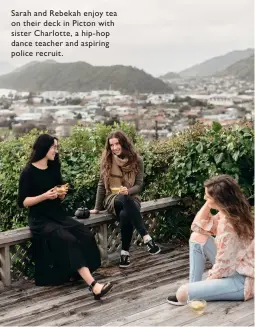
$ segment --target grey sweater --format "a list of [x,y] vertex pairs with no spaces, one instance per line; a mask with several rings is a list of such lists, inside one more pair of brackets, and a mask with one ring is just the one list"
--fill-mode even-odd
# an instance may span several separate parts
[[[136,176],[134,186],[128,189],[129,195],[136,195],[140,193],[142,189],[144,176],[144,165],[142,157],[138,157],[138,172]],[[97,189],[96,201],[95,205],[95,209],[100,211],[105,209],[103,204],[106,194],[106,190],[102,176],[100,177]]]

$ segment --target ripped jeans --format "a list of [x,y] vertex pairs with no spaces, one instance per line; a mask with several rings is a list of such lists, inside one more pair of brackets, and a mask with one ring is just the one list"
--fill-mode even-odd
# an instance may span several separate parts
[[190,247],[190,272],[189,277],[188,292],[189,300],[196,298],[201,298],[208,301],[229,300],[240,301],[244,300],[244,290],[245,276],[241,275],[236,272],[232,276],[224,278],[219,279],[207,280],[202,281],[202,277],[205,267],[206,259],[208,259],[212,265],[215,263],[215,259],[217,251],[215,241],[211,235],[207,240],[205,244],[201,244],[195,241],[190,241],[189,245]]

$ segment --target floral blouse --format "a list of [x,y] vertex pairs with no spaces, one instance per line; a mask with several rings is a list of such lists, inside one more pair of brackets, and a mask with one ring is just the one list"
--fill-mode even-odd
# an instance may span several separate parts
[[231,225],[227,220],[223,214],[219,213],[213,216],[209,213],[208,217],[203,217],[199,211],[191,225],[191,230],[205,235],[216,235],[215,239],[217,251],[215,262],[212,268],[208,273],[208,279],[218,279],[231,276],[236,272],[247,277],[245,280],[244,291],[244,297],[246,301],[254,297],[254,239],[251,241],[241,241]]

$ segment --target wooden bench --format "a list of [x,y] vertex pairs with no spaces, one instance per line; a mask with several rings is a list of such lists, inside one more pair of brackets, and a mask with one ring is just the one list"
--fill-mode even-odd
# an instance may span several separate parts
[[[29,227],[21,228],[4,232],[0,232],[0,283],[6,286],[11,285],[11,269],[12,263],[10,251],[10,246],[17,244],[19,244],[31,239],[31,233]],[[80,222],[84,223],[84,225],[94,228],[94,227],[98,228],[97,237],[98,235],[98,244],[100,251],[102,260],[104,263],[108,263],[108,254],[109,250],[108,237],[108,224],[113,223],[115,220],[114,216],[104,211],[98,214],[94,215],[87,219],[79,219]],[[141,212],[143,215],[146,214],[164,210],[166,210],[171,207],[179,205],[181,199],[175,198],[163,198],[157,200],[142,202],[141,208]]]

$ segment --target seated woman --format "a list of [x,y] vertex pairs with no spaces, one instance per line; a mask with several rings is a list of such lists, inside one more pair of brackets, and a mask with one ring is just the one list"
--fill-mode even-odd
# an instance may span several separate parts
[[140,211],[140,197],[138,195],[142,188],[144,171],[142,158],[136,153],[131,142],[125,134],[119,130],[110,134],[106,140],[105,149],[102,156],[101,163],[100,179],[98,184],[95,208],[89,212],[96,214],[105,207],[109,213],[113,213],[120,222],[120,226],[122,243],[122,247],[119,265],[122,269],[130,266],[130,261],[129,250],[134,228],[138,231],[147,247],[150,254],[156,254],[160,252],[160,248],[153,240],[148,233],[142,218]]
[[89,290],[93,292],[95,299],[99,299],[109,291],[112,287],[112,283],[107,283],[103,285],[95,281],[91,274],[95,270],[100,267],[101,262],[98,248],[93,235],[88,228],[79,222],[71,218],[67,217],[61,206],[61,200],[65,199],[66,191],[58,195],[56,186],[61,184],[62,180],[58,158],[54,161],[56,155],[58,143],[57,139],[47,134],[43,134],[38,137],[33,146],[31,157],[20,176],[18,201],[19,207],[29,207],[29,215],[28,220],[31,231],[34,250],[35,270],[35,283],[37,286],[50,285],[58,285],[67,281],[78,272],[89,286]]
[[[191,228],[193,232],[190,238],[190,268],[189,283],[180,287],[175,295],[168,297],[168,303],[175,305],[183,305],[195,298],[201,298],[207,301],[234,300],[239,301],[253,299],[254,275],[254,221],[250,211],[249,205],[237,182],[231,177],[227,175],[219,175],[208,180],[204,183],[205,189],[205,198],[206,202],[197,214],[192,224]],[[211,270],[209,270],[207,279],[202,282],[202,275],[204,271],[206,259],[210,261],[213,266]],[[217,214],[213,216],[209,213],[211,208],[218,210]],[[215,239],[212,235],[216,235]]]

